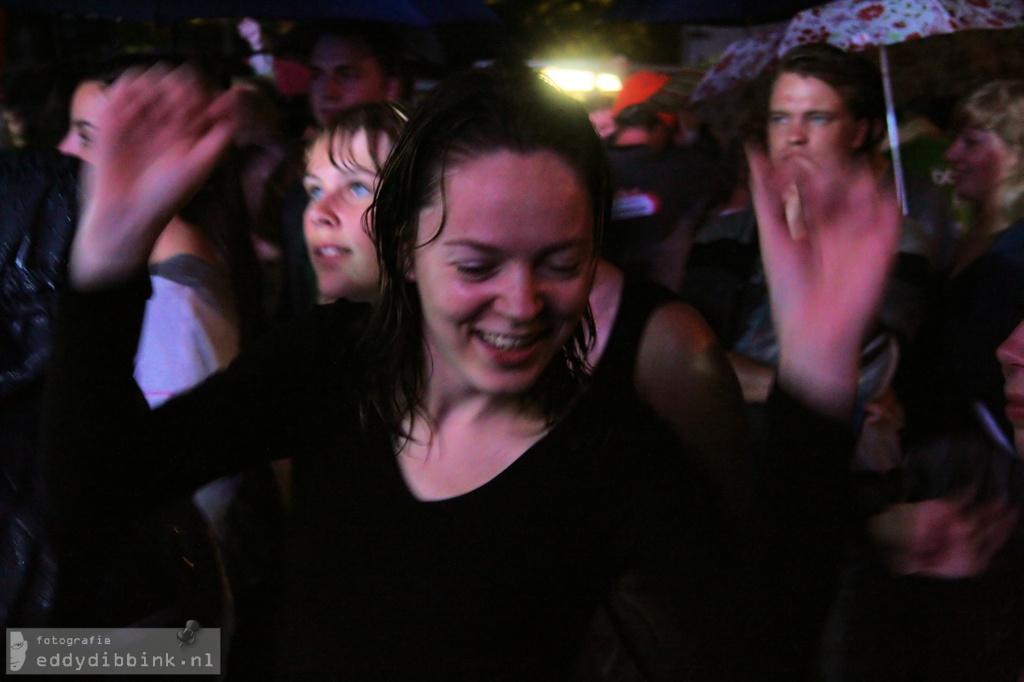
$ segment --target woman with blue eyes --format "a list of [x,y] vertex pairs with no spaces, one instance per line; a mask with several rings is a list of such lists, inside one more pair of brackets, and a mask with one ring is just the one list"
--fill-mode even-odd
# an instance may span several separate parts
[[[595,334],[589,300],[612,189],[604,149],[582,107],[525,67],[470,71],[439,84],[405,126],[383,168],[368,217],[380,280],[375,305],[340,299],[267,336],[223,372],[155,410],[138,399],[126,359],[148,291],[143,271],[146,251],[167,217],[202,179],[233,134],[231,94],[208,100],[185,73],[159,71],[127,77],[112,87],[111,123],[96,137],[96,173],[70,257],[72,289],[63,301],[46,397],[46,479],[56,522],[64,527],[185,495],[202,482],[256,462],[295,457],[278,674],[284,678],[496,680],[600,679],[609,677],[607,647],[582,651],[594,614],[601,605],[645,674],[654,679],[719,679],[726,664],[761,671],[785,661],[773,639],[793,637],[823,566],[819,534],[832,538],[842,496],[834,488],[853,443],[847,422],[854,403],[859,341],[879,300],[899,217],[868,177],[844,186],[861,211],[831,218],[817,210],[827,203],[820,187],[807,186],[807,220],[825,216],[825,227],[799,245],[791,240],[767,161],[755,173],[770,276],[782,294],[779,325],[784,350],[773,407],[782,419],[777,453],[758,479],[772,491],[761,499],[745,572],[722,559],[730,536],[712,484],[681,452],[671,431],[634,398],[590,381],[586,358]],[[850,269],[850,286],[836,291],[820,262]],[[313,197],[328,198],[317,171],[307,183]],[[849,239],[876,246],[850,252]],[[359,194],[366,183],[348,184],[341,190]],[[783,626],[773,617],[782,594]]]
[[374,302],[379,296],[377,256],[364,217],[372,202],[378,175],[406,119],[405,114],[393,104],[373,103],[347,109],[327,125],[308,148],[304,181],[308,202],[303,218],[305,241],[316,278],[320,303],[329,303],[341,298],[358,302]]

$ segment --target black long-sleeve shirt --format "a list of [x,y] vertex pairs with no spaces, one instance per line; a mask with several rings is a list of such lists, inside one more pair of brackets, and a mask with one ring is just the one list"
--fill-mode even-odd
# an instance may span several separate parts
[[[191,492],[196,485],[257,461],[294,456],[294,513],[291,521],[279,665],[283,677],[335,675],[343,679],[563,679],[568,676],[594,609],[618,589],[646,595],[633,603],[640,617],[618,610],[651,677],[710,679],[728,662],[739,674],[800,666],[823,615],[838,555],[845,463],[853,440],[844,425],[822,420],[782,394],[772,397],[779,415],[775,457],[763,473],[753,528],[738,561],[725,562],[728,535],[708,481],[681,456],[670,433],[634,400],[605,393],[597,385],[542,439],[491,481],[464,495],[434,503],[417,500],[404,483],[389,434],[381,422],[360,420],[356,331],[366,309],[342,302],[323,308],[240,357],[229,369],[151,412],[132,382],[131,364],[147,290],[142,283],[92,294],[70,293],[64,300],[47,394],[46,473],[55,522],[66,534],[90,519],[129,514]],[[733,647],[727,656],[715,652],[719,646]]]

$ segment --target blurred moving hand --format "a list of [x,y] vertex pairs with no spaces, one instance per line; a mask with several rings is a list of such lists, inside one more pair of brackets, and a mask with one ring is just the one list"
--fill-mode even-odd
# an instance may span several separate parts
[[101,118],[104,122],[94,138],[94,164],[87,172],[85,205],[73,245],[70,266],[72,286],[79,289],[94,289],[127,279],[143,267],[163,227],[204,182],[231,141],[235,130],[236,91],[210,94],[187,66],[172,70],[159,66],[147,70],[127,73],[106,89],[105,109]]
[[870,520],[869,529],[872,536],[886,549],[891,570],[898,575],[916,575],[951,579],[975,576],[985,571],[1014,531],[1018,518],[1016,511],[1003,500],[995,500],[979,505],[970,505],[971,494],[912,503],[895,504]]
[[780,343],[779,382],[810,406],[833,416],[848,416],[854,404],[861,343],[875,316],[898,246],[900,215],[892,189],[881,187],[868,163],[853,162],[834,168],[814,167],[799,157],[775,167],[760,149],[748,147],[752,192],[775,325]]

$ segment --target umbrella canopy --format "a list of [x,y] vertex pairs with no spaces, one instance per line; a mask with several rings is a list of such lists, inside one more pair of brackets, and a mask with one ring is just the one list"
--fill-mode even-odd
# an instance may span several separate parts
[[430,26],[447,23],[470,22],[498,23],[501,19],[481,0],[298,0],[291,2],[280,0],[3,0],[3,6],[80,16],[89,16],[157,22],[171,22],[199,18],[252,17],[266,19],[312,20],[323,19],[336,19],[358,21],[375,21],[418,26]]
[[897,189],[902,204],[906,210],[905,191],[899,153],[899,142],[886,46],[917,41],[929,37],[971,30],[1006,29],[1024,24],[1024,0],[838,0],[798,13],[789,23],[779,48],[780,55],[800,44],[828,42],[848,50],[878,47],[881,64],[887,109],[887,124],[896,175]]
[[841,0],[797,13],[788,24],[785,35],[779,47],[780,54],[800,44],[828,42],[848,50],[853,50],[897,44],[932,36],[973,29],[1002,29],[1024,24],[1024,0]]
[[[706,100],[752,80],[768,69],[777,58],[796,45],[817,42],[830,42],[851,51],[889,45],[893,69],[898,76],[900,98],[905,100],[925,94],[944,95],[958,94],[957,88],[1003,75],[1012,76],[1024,75],[1024,50],[1020,49],[1024,34],[1024,0],[840,0],[799,13],[783,26],[762,30],[729,45],[694,91],[692,102]],[[993,33],[982,33],[975,29],[1004,29]],[[927,42],[918,45],[917,40],[928,37]]]
[[696,102],[717,96],[751,80],[765,71],[776,62],[780,44],[785,30],[777,27],[760,31],[736,41],[729,45],[693,91],[690,102]]

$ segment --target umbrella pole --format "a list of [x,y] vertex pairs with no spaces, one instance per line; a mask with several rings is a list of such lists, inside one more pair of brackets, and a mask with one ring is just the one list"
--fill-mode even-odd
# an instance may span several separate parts
[[883,87],[886,106],[886,119],[889,143],[896,185],[897,197],[903,216],[908,214],[904,176],[899,145],[899,135],[892,92],[887,51],[885,46],[881,45],[879,49],[880,63],[883,81]]

